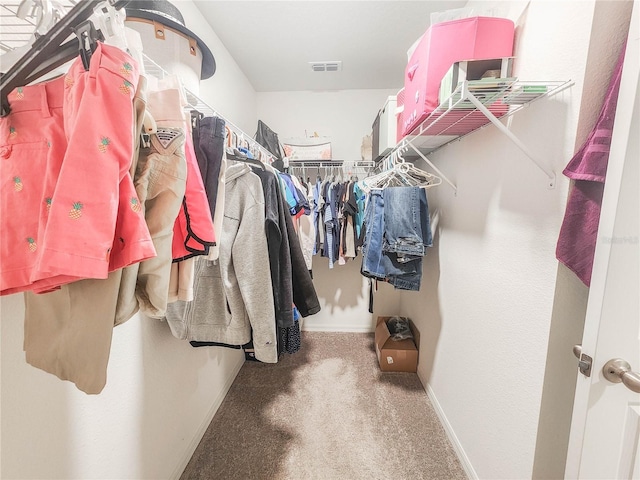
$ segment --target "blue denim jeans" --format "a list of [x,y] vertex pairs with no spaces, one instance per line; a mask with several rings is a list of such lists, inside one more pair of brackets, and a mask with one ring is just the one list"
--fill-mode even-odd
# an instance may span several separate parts
[[373,190],[371,194],[365,210],[364,220],[366,227],[363,251],[362,275],[387,281],[399,289],[419,291],[422,273],[422,257],[425,253],[425,248],[432,245],[432,239],[429,221],[427,200],[425,191],[417,187],[394,187],[383,190]]
[[385,190],[384,214],[385,222],[384,239],[382,247],[384,251],[397,253],[397,261],[401,263],[410,262],[417,256],[423,257],[426,253],[426,247],[432,246],[432,240],[429,220],[428,207],[425,190],[418,187],[392,187]]
[[386,271],[382,249],[382,244],[384,232],[384,190],[373,190],[370,195],[365,209],[364,220],[366,230],[362,249],[363,253],[363,259],[361,273],[365,276],[382,280],[386,280]]

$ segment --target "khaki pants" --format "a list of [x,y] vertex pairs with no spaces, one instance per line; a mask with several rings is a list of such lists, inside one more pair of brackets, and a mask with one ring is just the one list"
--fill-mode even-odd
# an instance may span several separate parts
[[[25,293],[25,319],[24,348],[27,362],[33,366],[76,384],[77,388],[89,394],[100,393],[106,383],[106,372],[111,344],[117,301],[122,287],[123,269],[110,272],[106,280],[87,279],[63,286],[59,290],[44,294]],[[137,147],[146,107],[146,83],[141,76],[134,100],[135,124],[134,140]],[[135,148],[130,171],[132,178],[137,166],[138,153]],[[137,264],[125,269],[137,267]]]
[[[122,324],[132,317],[140,308],[148,315],[155,318],[163,318],[169,296],[170,271],[172,260],[171,244],[173,237],[173,226],[185,192],[186,161],[184,154],[185,135],[173,135],[184,124],[179,92],[173,85],[164,90],[149,92],[148,109],[161,131],[160,136],[152,135],[150,145],[140,151],[138,165],[134,167],[135,173],[133,175],[136,191],[145,210],[145,216],[157,253],[157,257],[141,264],[132,265],[124,269],[117,302],[115,325]],[[157,274],[157,279],[152,278]]]

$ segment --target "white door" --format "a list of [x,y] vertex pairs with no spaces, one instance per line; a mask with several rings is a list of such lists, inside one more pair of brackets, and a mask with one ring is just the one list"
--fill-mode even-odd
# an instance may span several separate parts
[[[577,383],[565,478],[640,479],[640,393],[636,393],[622,383],[612,383],[603,376],[603,366],[611,359],[620,358],[629,362],[632,371],[640,374],[640,245],[639,236],[640,201],[639,146],[640,126],[638,117],[639,103],[639,6],[636,0],[634,5],[617,109],[599,230],[582,347],[582,352],[593,357],[592,374],[588,378],[579,373]],[[627,382],[634,383],[634,377],[627,377]],[[640,385],[639,374],[636,381]]]

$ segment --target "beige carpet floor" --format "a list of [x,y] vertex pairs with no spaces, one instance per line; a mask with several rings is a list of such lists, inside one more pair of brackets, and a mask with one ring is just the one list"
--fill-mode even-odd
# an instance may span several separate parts
[[249,479],[290,480],[325,479],[332,480],[373,479],[465,479],[465,474],[416,374],[404,373],[383,373],[378,368],[372,334],[346,333],[303,332],[303,349],[295,355],[286,355],[276,366],[250,362],[245,363],[182,475],[181,480],[210,479]]

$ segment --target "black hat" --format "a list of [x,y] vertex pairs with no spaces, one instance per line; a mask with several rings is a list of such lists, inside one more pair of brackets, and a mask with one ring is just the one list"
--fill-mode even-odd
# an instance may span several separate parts
[[206,79],[211,77],[215,73],[216,65],[212,52],[202,40],[190,30],[186,28],[184,19],[178,8],[166,0],[131,0],[125,6],[127,18],[138,18],[148,20],[155,21],[196,40],[198,48],[200,49],[203,58],[201,72],[201,79]]

